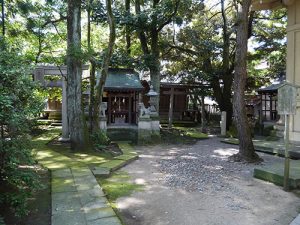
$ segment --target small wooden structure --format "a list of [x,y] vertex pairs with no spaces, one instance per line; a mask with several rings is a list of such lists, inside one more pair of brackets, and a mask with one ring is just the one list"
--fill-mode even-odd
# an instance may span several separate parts
[[[197,120],[198,109],[189,109],[190,98],[194,93],[197,89],[208,88],[206,85],[190,84],[173,83],[167,82],[161,82],[160,89],[160,100],[159,115],[161,119],[168,119],[169,123],[174,120],[178,120],[180,121],[184,120],[193,121]],[[142,95],[142,100],[145,106],[148,106],[149,98],[145,95],[149,90],[149,85],[147,81],[142,81],[143,86],[145,88]]]
[[260,121],[277,121],[279,118],[277,110],[277,102],[278,88],[280,87],[281,83],[277,83],[279,84],[271,84],[271,85],[264,88],[260,88],[258,91],[258,93],[260,96],[261,105],[260,112]]
[[107,111],[108,125],[124,125],[137,124],[138,115],[138,111],[139,95],[144,89],[140,81],[139,76],[133,69],[109,69],[109,73],[104,87],[103,102],[107,102]]

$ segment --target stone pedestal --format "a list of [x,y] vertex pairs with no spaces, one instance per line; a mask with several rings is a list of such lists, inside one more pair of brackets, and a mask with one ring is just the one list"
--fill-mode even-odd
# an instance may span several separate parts
[[99,125],[100,130],[106,133],[107,131],[107,118],[103,116],[100,116]]
[[221,136],[226,136],[226,125],[227,127],[226,122],[226,114],[228,114],[224,111],[222,111],[221,114],[221,119],[220,123],[221,131]]
[[154,115],[150,117],[151,119],[151,129],[152,131],[151,136],[154,141],[158,139],[160,139],[160,122],[159,117],[158,115]]
[[152,120],[148,117],[140,117],[138,123],[138,142],[141,143],[147,143],[151,141],[152,127]]

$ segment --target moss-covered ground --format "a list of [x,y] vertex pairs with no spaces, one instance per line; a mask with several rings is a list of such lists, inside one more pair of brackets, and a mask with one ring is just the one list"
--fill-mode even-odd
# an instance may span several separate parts
[[196,128],[192,128],[177,126],[175,126],[175,129],[182,131],[184,135],[185,135],[192,138],[199,139],[207,139],[208,137],[208,135],[199,131],[200,130]]
[[82,149],[82,151],[78,151],[74,152],[67,145],[55,144],[55,142],[49,143],[54,139],[60,134],[61,130],[60,128],[49,128],[46,132],[32,139],[33,149],[33,154],[35,158],[40,164],[49,169],[57,169],[73,167],[77,167],[99,165],[106,162],[112,159],[112,156],[106,153],[95,152],[88,149]]
[[122,171],[116,171],[108,178],[97,178],[97,179],[107,196],[109,201],[113,203],[113,205],[118,198],[130,195],[132,192],[137,191],[142,191],[143,189],[143,185],[133,183],[131,180],[130,176],[126,172]]

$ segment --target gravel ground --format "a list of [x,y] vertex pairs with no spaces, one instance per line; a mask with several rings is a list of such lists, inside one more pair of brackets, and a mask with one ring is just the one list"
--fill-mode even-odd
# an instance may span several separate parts
[[[204,225],[288,225],[298,214],[300,207],[299,197],[292,193],[286,193],[280,187],[252,178],[253,169],[256,165],[228,161],[228,157],[237,152],[236,146],[221,143],[219,139],[214,137],[207,140],[200,141],[193,145],[169,145],[145,147],[138,147],[137,150],[140,154],[140,159],[124,168],[133,178],[133,182],[145,185],[145,191],[135,193],[129,197],[121,198],[116,202],[127,225],[147,224]],[[265,163],[271,163],[279,158],[268,155],[260,154]]]

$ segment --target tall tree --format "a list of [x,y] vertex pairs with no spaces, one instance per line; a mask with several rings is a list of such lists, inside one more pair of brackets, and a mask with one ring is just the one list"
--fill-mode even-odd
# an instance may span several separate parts
[[227,111],[227,123],[228,129],[231,124],[232,118],[232,89],[235,49],[236,45],[235,38],[235,24],[234,7],[232,3],[226,5],[224,0],[222,0],[220,3],[209,9],[206,7],[195,7],[190,21],[184,26],[174,31],[175,35],[165,35],[166,37],[171,36],[168,41],[168,44],[171,49],[166,49],[165,60],[169,61],[168,72],[177,76],[182,76],[196,82],[202,82],[210,85],[212,89],[214,98],[215,98],[221,111]]
[[101,75],[97,85],[95,89],[96,89],[95,103],[94,112],[94,118],[96,122],[96,124],[100,124],[98,122],[99,114],[99,110],[101,106],[102,101],[102,97],[104,89],[104,86],[108,75],[108,71],[110,63],[114,48],[116,36],[115,25],[115,21],[112,9],[112,0],[106,0],[107,14],[110,32],[109,35],[109,40],[107,49],[105,51],[104,56],[102,62],[101,71]]
[[[130,28],[128,24],[126,24],[125,27],[125,31],[126,47],[126,51],[129,56],[131,52],[130,48],[131,46],[131,41]],[[130,0],[125,0],[125,10],[127,15],[130,15],[130,9],[131,3],[130,5]]]
[[72,150],[82,149],[86,143],[86,139],[84,130],[85,124],[84,116],[82,108],[82,87],[81,83],[82,77],[81,47],[81,0],[68,0],[67,28],[68,37],[67,42],[67,69],[68,73],[67,80],[67,104],[69,120],[70,137],[71,145]]
[[[171,0],[167,1],[153,0],[147,3],[145,0],[144,4],[148,4],[147,7],[143,7],[146,10],[142,11],[142,1],[140,0],[135,0],[135,10],[137,17],[137,21],[136,28],[138,37],[140,41],[142,50],[144,55],[145,63],[148,68],[150,72],[151,86],[152,84],[154,89],[158,94],[160,91],[160,82],[161,76],[160,69],[161,71],[160,58],[159,35],[163,28],[170,23],[176,15],[180,4],[180,0]],[[159,94],[155,101],[155,105],[158,112],[159,110]]]
[[1,12],[2,24],[2,34],[4,38],[5,35],[5,16],[4,12],[5,14],[4,4],[4,0],[1,0],[1,10],[2,14]]
[[250,127],[248,121],[246,113],[245,96],[245,88],[247,76],[247,53],[248,39],[249,17],[249,9],[251,4],[251,0],[244,0],[240,3],[236,3],[237,9],[237,45],[235,61],[234,84],[233,107],[235,123],[238,131],[239,145],[239,150],[238,154],[234,155],[233,160],[240,161],[255,162],[259,160],[259,156],[255,152],[252,140]]

